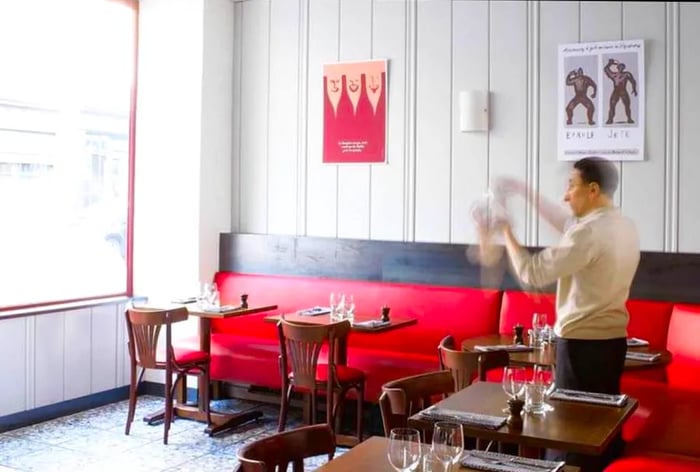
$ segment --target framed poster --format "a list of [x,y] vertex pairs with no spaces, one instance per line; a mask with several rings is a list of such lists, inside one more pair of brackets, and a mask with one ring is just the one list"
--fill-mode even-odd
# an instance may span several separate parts
[[588,156],[598,156],[617,161],[644,160],[645,98],[644,75],[644,40],[622,40],[606,42],[568,44],[559,46],[558,89],[558,160],[576,160]]
[[369,61],[349,62],[327,64],[323,66],[324,113],[323,118],[323,163],[386,163],[386,82],[387,60],[373,60]]

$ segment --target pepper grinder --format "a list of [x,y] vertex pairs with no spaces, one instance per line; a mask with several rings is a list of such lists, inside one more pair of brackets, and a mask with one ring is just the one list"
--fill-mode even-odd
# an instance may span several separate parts
[[384,305],[381,310],[381,321],[384,322],[389,322],[390,320],[389,316],[390,308],[389,306]]
[[524,329],[522,325],[520,324],[516,324],[513,329],[514,333],[513,343],[517,345],[524,345],[524,341],[523,334]]
[[509,398],[507,402],[509,409],[509,415],[506,422],[509,428],[513,430],[518,430],[518,431],[523,429],[523,421],[521,413],[524,406],[524,401],[516,397],[514,398]]
[[241,302],[241,308],[246,309],[248,308],[248,304],[247,302],[248,298],[248,294],[244,294],[241,294],[240,298]]

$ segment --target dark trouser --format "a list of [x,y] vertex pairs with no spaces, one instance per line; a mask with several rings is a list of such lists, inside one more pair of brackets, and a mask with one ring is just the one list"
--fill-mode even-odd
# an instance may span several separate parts
[[[558,338],[556,344],[556,359],[555,382],[557,387],[601,393],[620,394],[620,380],[623,372],[627,347],[625,338],[619,338],[604,340],[587,340]],[[565,460],[568,464],[580,466],[583,471],[599,471],[621,454],[624,447],[624,443],[620,434],[614,438],[609,446],[600,457],[594,457],[556,451],[548,451],[546,457],[557,460]]]

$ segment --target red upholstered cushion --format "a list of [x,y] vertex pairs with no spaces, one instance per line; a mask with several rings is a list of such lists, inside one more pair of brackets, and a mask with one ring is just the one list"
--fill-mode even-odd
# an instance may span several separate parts
[[[454,287],[440,287],[417,284],[405,284],[316,278],[312,277],[257,275],[220,272],[214,277],[220,289],[222,303],[237,303],[241,293],[248,293],[250,305],[276,304],[280,307],[276,312],[288,313],[316,305],[327,306],[330,292],[341,291],[354,295],[356,304],[356,315],[358,319],[379,318],[382,305],[388,305],[391,309],[391,316],[416,318],[417,325],[380,333],[367,333],[353,332],[348,340],[351,347],[373,348],[380,346],[387,350],[410,353],[415,352],[437,355],[437,344],[445,335],[450,334],[460,339],[493,333],[496,329],[500,304],[500,291]],[[218,333],[276,336],[274,324],[263,323],[262,319],[271,313],[213,321],[212,330]]]
[[700,332],[700,305],[675,305],[672,313],[668,332],[667,347],[673,355],[672,362],[667,368],[667,376],[669,385],[675,388],[700,392],[700,342],[698,342],[698,336]]
[[[362,380],[365,376],[364,372],[358,369],[349,366],[337,365],[336,370],[337,375],[340,382],[357,382]],[[328,378],[328,364],[317,364],[316,381],[319,382],[327,382]]]
[[628,327],[628,336],[633,337],[637,337],[649,341],[651,347],[662,348],[666,348],[667,335],[673,304],[669,302],[664,302],[644,300],[628,300],[626,306],[630,315]]
[[513,327],[519,323],[527,329],[532,328],[532,321],[533,313],[546,313],[548,324],[553,325],[556,319],[555,299],[555,295],[550,293],[545,294],[514,291],[504,291],[501,307],[499,326],[499,333],[504,334],[509,334],[513,333]]
[[624,457],[617,460],[610,464],[605,470],[605,472],[700,472],[700,461],[690,458],[655,456],[647,454],[641,454],[628,457]]
[[197,363],[206,362],[210,360],[210,356],[205,352],[197,350],[193,350],[185,348],[174,347],[174,351],[175,359],[176,363],[183,365],[193,363]]

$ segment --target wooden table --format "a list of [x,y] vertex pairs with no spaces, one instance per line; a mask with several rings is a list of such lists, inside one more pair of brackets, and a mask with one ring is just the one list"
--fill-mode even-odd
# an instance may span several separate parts
[[[556,354],[556,350],[553,345],[545,345],[544,347],[521,352],[509,352],[510,361],[515,365],[530,366],[538,365],[551,366],[555,366]],[[626,359],[625,364],[625,370],[639,370],[659,367],[667,365],[671,360],[672,355],[668,350],[662,349],[655,349],[647,347],[628,347],[629,352],[657,352],[661,354],[661,358],[655,362],[648,362]],[[462,342],[462,349],[466,351],[475,351],[474,346],[491,345],[505,345],[512,344],[513,340],[512,335],[494,334],[468,339]]]
[[[389,442],[388,438],[375,436],[369,438],[356,446],[345,453],[320,467],[314,470],[321,472],[352,472],[361,471],[384,472],[396,472],[389,463],[387,456],[387,451]],[[561,470],[564,472],[577,472],[581,469],[571,466],[566,466]],[[476,469],[460,467],[459,472],[476,472]],[[423,448],[423,452],[427,452],[430,446],[424,443]],[[421,471],[420,467],[416,470]]]
[[[187,305],[189,314],[199,318],[199,334],[200,350],[211,354],[211,319],[225,319],[258,313],[277,309],[277,305],[242,308],[238,307],[219,312],[204,311],[196,305]],[[206,432],[211,436],[222,431],[227,430],[262,416],[262,411],[249,411],[237,413],[226,413],[211,411],[210,415],[212,424],[206,428]],[[175,416],[191,419],[202,422],[206,422],[206,414],[204,410],[204,404],[210,400],[199,394],[197,405],[192,405],[185,403],[186,393],[186,381],[183,381],[173,412]],[[160,412],[144,417],[144,421],[151,422],[163,419],[165,412]],[[204,392],[203,379],[198,377],[198,392]]]
[[[283,316],[286,321],[303,324],[322,325],[327,325],[333,323],[330,318],[330,314],[316,315],[314,316],[302,315],[294,313],[291,314],[281,314],[273,315],[263,318],[267,322],[277,323]],[[373,328],[367,328],[360,326],[353,325],[351,329],[358,332],[376,333],[389,331],[418,323],[416,318],[411,318],[391,317],[389,324]],[[360,316],[356,316],[354,321],[359,322],[377,318],[372,318]]]
[[[524,425],[522,431],[513,431],[506,425],[496,430],[491,430],[474,426],[464,425],[465,436],[516,444],[530,448],[549,448],[591,455],[600,455],[620,430],[624,422],[638,406],[637,399],[630,398],[624,407],[613,407],[555,400],[550,398],[548,402],[555,408],[543,416],[523,415]],[[502,410],[506,405],[507,398],[500,383],[488,382],[476,382],[468,387],[437,403],[438,407],[460,411],[500,416],[505,416]],[[408,419],[409,426],[424,430],[432,430],[434,421],[415,415]]]

